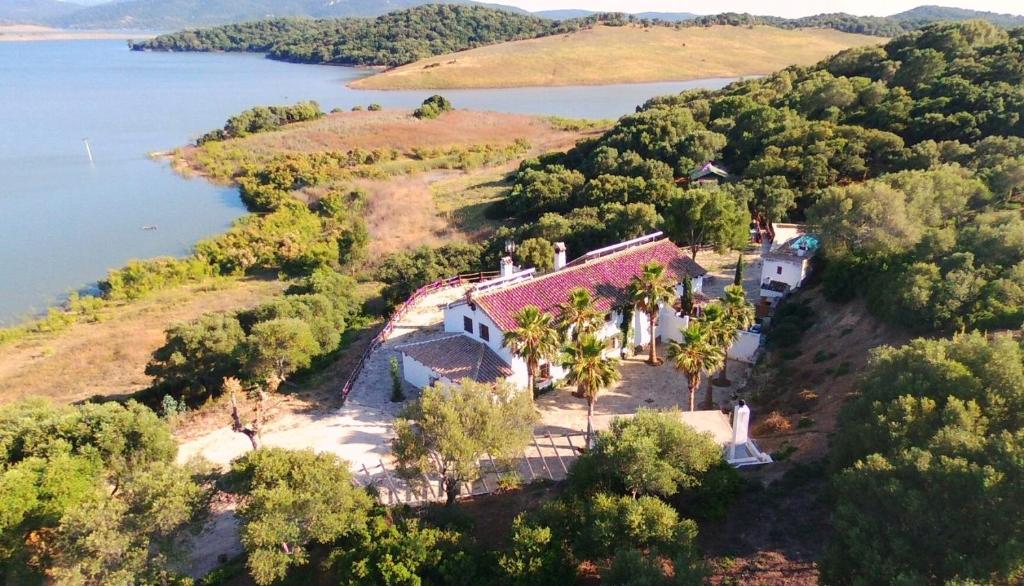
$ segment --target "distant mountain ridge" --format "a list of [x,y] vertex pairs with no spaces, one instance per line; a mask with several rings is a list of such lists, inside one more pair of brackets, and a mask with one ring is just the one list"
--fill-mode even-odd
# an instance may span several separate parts
[[921,25],[937,21],[956,21],[976,19],[986,20],[999,26],[1007,27],[1024,26],[1024,15],[1005,14],[950,7],[946,7],[931,5],[924,5],[888,17],[900,22],[915,25]]
[[[104,2],[100,0],[0,0],[0,22],[41,24],[63,28],[100,29],[173,30],[287,17],[333,18],[373,17],[426,4],[452,4],[485,6],[522,14],[527,12],[511,6],[468,0],[113,0]],[[926,5],[887,17],[859,17],[851,15],[819,15],[797,19],[736,15],[766,23],[784,23],[797,26],[813,26],[824,21],[821,16],[840,17],[852,22],[863,21],[870,24],[870,29],[881,31],[913,30],[929,23],[944,20],[982,19],[1004,27],[1024,26],[1024,16]],[[702,16],[684,12],[645,12],[630,15],[633,19],[676,22],[713,20],[721,15]],[[594,17],[598,12],[583,9],[540,10],[533,15],[556,20]]]
[[81,5],[73,4],[56,0],[0,0],[0,23],[31,24],[45,24],[52,20],[75,13],[83,9]]

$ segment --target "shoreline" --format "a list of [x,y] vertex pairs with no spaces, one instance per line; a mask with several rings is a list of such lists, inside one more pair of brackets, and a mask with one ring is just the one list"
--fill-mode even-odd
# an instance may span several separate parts
[[31,42],[81,40],[140,40],[156,37],[156,33],[138,31],[134,32],[122,31],[90,30],[58,29],[43,26],[20,24],[15,25],[0,25],[0,42]]
[[368,76],[345,84],[345,87],[355,91],[368,92],[376,91],[385,92],[432,91],[497,90],[560,88],[583,88],[650,85],[672,83],[683,83],[701,81],[726,81],[730,83],[764,77],[770,73],[755,73],[757,74],[731,75],[710,77],[704,76],[695,76],[683,78],[663,79],[656,79],[637,81],[574,81],[566,83],[490,85],[467,85],[436,87],[363,87],[358,85],[361,81],[373,79],[377,74]]

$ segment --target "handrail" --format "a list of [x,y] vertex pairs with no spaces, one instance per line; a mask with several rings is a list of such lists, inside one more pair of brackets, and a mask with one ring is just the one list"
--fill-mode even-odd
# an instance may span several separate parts
[[342,404],[346,401],[356,380],[369,359],[370,355],[386,342],[400,320],[404,318],[409,309],[424,296],[439,290],[492,278],[500,273],[496,271],[483,271],[475,273],[458,275],[435,281],[419,288],[404,302],[396,308],[379,333],[372,339],[343,385],[341,390]]

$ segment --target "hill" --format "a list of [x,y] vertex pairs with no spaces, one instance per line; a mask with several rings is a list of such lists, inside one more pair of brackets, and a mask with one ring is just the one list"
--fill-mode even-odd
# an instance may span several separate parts
[[984,20],[1002,27],[1008,27],[1024,26],[1024,15],[1003,14],[951,7],[946,7],[930,5],[925,5],[888,17],[916,29],[929,23],[945,21]]
[[374,19],[327,19],[323,20],[281,19],[182,32],[164,36],[132,45],[137,50],[192,51],[237,51],[264,52],[273,58],[294,62],[365,65],[400,65],[430,56],[513,40],[531,38],[551,33],[556,25],[554,21],[477,6],[445,5],[427,5],[385,15]]
[[42,24],[56,18],[74,13],[82,8],[78,5],[56,0],[3,0],[0,4],[0,23]]
[[352,86],[361,89],[414,89],[506,87],[645,82],[719,77],[732,77],[765,74],[793,64],[808,65],[845,48],[881,43],[881,38],[826,30],[786,30],[768,26],[744,27],[722,26],[684,28],[625,26],[618,27],[599,26],[573,33],[483,47],[455,54],[429,58],[355,82]]
[[[158,30],[172,30],[201,26],[212,26],[281,17],[341,18],[360,17],[373,17],[426,4],[423,0],[127,0],[122,2],[102,4],[82,9],[51,19],[48,24],[70,28],[124,28]],[[432,0],[434,4],[480,5],[468,0]],[[500,7],[511,12],[522,12],[517,9]]]

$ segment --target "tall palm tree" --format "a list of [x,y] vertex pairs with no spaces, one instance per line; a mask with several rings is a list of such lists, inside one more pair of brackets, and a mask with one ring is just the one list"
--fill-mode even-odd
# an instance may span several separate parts
[[701,375],[703,371],[712,372],[720,368],[725,356],[724,350],[712,341],[713,333],[709,331],[709,327],[703,322],[696,322],[683,332],[683,340],[679,342],[672,341],[669,348],[669,357],[674,361],[675,367],[686,375],[688,383],[690,411],[694,411],[696,404],[696,394],[701,382]]
[[583,335],[596,333],[601,324],[602,314],[594,306],[592,297],[589,291],[583,288],[578,288],[571,291],[567,302],[560,305],[561,316],[559,324],[568,341],[571,330],[571,341],[576,341]]
[[592,448],[593,432],[592,422],[594,407],[599,394],[620,378],[617,363],[614,359],[604,358],[604,344],[589,332],[579,336],[575,344],[568,344],[564,350],[563,366],[567,371],[566,381],[576,386],[576,396],[586,399],[588,403],[587,436],[587,448]]
[[[721,301],[715,301],[705,306],[700,322],[704,329],[708,342],[721,349],[723,356],[719,372],[724,372],[728,358],[728,350],[735,342],[738,337],[738,331]],[[704,408],[711,409],[713,404],[713,385],[725,386],[729,384],[724,374],[708,385],[704,402]]]
[[636,309],[643,312],[648,316],[649,332],[651,340],[648,363],[652,365],[658,365],[655,342],[657,321],[661,305],[670,301],[673,294],[672,282],[666,273],[665,266],[655,261],[643,266],[643,272],[639,275],[633,277],[630,287],[630,298]]
[[[742,286],[732,285],[725,288],[725,294],[721,300],[721,305],[725,319],[731,324],[729,346],[733,344],[739,336],[739,332],[748,329],[755,321],[755,312],[752,304],[746,300],[745,291]],[[721,370],[721,382],[728,384],[727,365],[727,359]]]
[[537,370],[541,361],[545,359],[549,359],[557,355],[560,343],[559,334],[552,324],[552,317],[535,306],[529,305],[518,312],[515,317],[518,327],[504,334],[504,344],[513,353],[526,362],[528,371],[528,386],[531,391],[531,396],[535,395],[535,383]]

